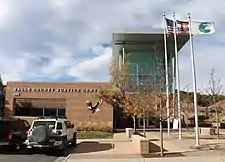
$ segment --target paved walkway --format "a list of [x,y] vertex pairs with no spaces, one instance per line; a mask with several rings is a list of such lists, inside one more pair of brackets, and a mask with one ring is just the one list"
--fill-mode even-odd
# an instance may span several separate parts
[[81,158],[103,158],[122,157],[130,157],[134,158],[137,157],[141,157],[134,148],[131,141],[126,137],[125,133],[116,133],[113,139],[92,139],[78,140],[79,145],[75,148],[75,150],[71,153],[70,158],[76,158],[74,159]]
[[[209,136],[207,138],[203,137],[200,138],[200,144],[201,146],[197,149],[195,149],[195,139],[194,134],[188,133],[183,133],[182,140],[180,140],[178,139],[178,135],[177,133],[173,133],[169,136],[168,137],[167,133],[164,133],[164,147],[171,152],[186,152],[201,151],[205,151],[209,150],[214,151],[225,151],[225,139],[216,139],[214,136],[213,138]],[[159,144],[159,141],[154,141],[154,139],[159,139],[159,132],[147,132],[147,138],[152,139],[151,142],[153,142],[157,144]]]
[[136,159],[138,158],[118,159],[85,159],[68,159],[66,162],[99,162],[182,162],[180,161],[185,162],[225,162],[225,156],[219,156],[215,157],[183,157],[165,158],[140,158]]
[[[187,161],[187,159],[192,162],[198,161],[202,161],[206,162],[207,161],[211,162],[213,159],[213,162],[217,161],[220,162],[221,160],[221,155],[224,155],[225,147],[225,139],[219,139],[221,140],[213,139],[200,139],[201,147],[197,149],[192,147],[195,146],[195,139],[192,137],[191,139],[189,134],[183,134],[183,139],[179,141],[177,133],[173,133],[169,136],[164,132],[164,149],[167,154],[167,158],[163,157],[164,158],[152,158],[157,155],[151,155],[148,157],[143,157],[137,153],[131,141],[127,138],[125,133],[116,133],[113,139],[108,139],[78,140],[79,144],[77,148],[73,151],[69,157],[68,156],[67,162],[73,162],[74,159],[77,162],[90,161],[95,162],[103,162],[108,161],[115,162],[119,161],[123,162],[127,161],[131,162],[135,161],[136,162],[142,161],[149,162],[147,161],[155,162],[166,161],[170,162],[174,161],[183,160],[183,162]],[[149,138],[151,142],[157,146],[160,146],[159,136],[159,132],[147,132],[147,138]],[[174,157],[179,156],[181,157]],[[170,157],[173,156],[173,158]]]

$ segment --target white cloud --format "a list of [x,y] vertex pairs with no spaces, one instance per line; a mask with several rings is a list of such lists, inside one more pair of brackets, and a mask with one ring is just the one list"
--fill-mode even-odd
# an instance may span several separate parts
[[4,25],[10,17],[10,10],[7,4],[7,3],[2,2],[0,6],[0,27],[3,23]]
[[0,61],[1,59],[0,68],[2,73],[1,77],[3,78],[4,83],[8,80],[19,80],[25,75],[29,68],[27,65],[28,65],[28,61],[32,56],[26,53],[21,53],[17,55],[21,56],[17,58],[14,58],[10,56],[4,55],[0,55]]
[[103,53],[105,49],[104,48],[102,45],[97,45],[99,46],[94,46],[92,49],[94,54],[98,55]]
[[[195,39],[197,80],[200,87],[206,84],[207,74],[211,68],[216,68],[217,75],[225,78],[223,71],[224,49],[224,39],[225,31],[223,30],[225,19],[225,0],[219,0],[214,1],[206,0],[191,0],[187,1],[169,0],[159,0],[155,1],[145,0],[115,0],[111,1],[99,0],[92,1],[88,0],[52,0],[48,1],[42,0],[37,1],[23,0],[0,0],[0,72],[4,80],[28,80],[42,77],[52,79],[56,79],[65,76],[72,76],[81,81],[105,81],[109,79],[108,68],[108,64],[112,53],[110,48],[102,45],[111,44],[113,31],[119,28],[128,28],[157,27],[162,26],[162,12],[166,12],[166,15],[171,18],[174,10],[178,19],[187,19],[187,13],[190,12],[194,20],[214,21],[217,29],[217,33],[211,36],[203,36]],[[180,54],[181,68],[180,66],[181,81],[182,87],[192,83],[191,72],[189,45],[187,44]]]
[[73,60],[73,54],[70,52],[65,50],[65,48],[56,47],[52,46],[52,55],[48,56],[50,55],[45,56],[49,59],[48,63],[44,64],[41,68],[42,75],[43,74],[49,76],[56,77],[60,77],[58,76],[63,75],[65,69],[70,66],[74,63]]
[[98,55],[98,56],[81,62],[71,67],[68,71],[68,73],[72,76],[80,78],[83,78],[84,81],[96,81],[109,80],[108,71],[109,70],[108,68],[112,55],[112,49],[110,48],[105,48],[102,53]]

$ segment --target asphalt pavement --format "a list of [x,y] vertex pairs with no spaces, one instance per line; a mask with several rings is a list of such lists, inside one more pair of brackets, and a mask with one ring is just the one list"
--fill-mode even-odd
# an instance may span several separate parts
[[26,148],[21,149],[19,152],[17,152],[4,148],[0,148],[0,162],[53,162],[60,159],[61,160],[65,159],[70,153],[73,149],[74,148],[69,148],[64,156],[59,156],[54,152],[50,150],[35,150],[32,154],[28,152]]

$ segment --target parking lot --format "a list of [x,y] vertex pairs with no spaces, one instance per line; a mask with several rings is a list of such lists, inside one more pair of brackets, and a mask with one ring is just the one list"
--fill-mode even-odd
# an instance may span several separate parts
[[4,148],[5,149],[0,149],[0,161],[3,162],[3,161],[5,162],[9,161],[7,162],[52,162],[58,159],[62,160],[66,158],[66,156],[70,154],[70,153],[73,149],[74,148],[69,148],[64,156],[57,156],[55,152],[48,150],[34,150],[36,151],[32,154],[29,153],[26,148],[24,148],[18,152],[14,152]]

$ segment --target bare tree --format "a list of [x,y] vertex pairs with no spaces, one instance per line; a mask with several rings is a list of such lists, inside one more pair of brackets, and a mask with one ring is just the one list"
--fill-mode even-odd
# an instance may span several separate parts
[[98,94],[98,97],[109,103],[114,106],[122,109],[127,115],[132,115],[134,122],[134,130],[136,127],[136,118],[154,117],[155,118],[155,122],[159,122],[160,128],[160,140],[161,156],[165,155],[164,154],[163,150],[163,122],[170,117],[170,114],[172,114],[172,110],[168,115],[168,108],[166,103],[167,99],[165,92],[168,85],[165,85],[165,77],[166,75],[164,58],[159,58],[160,52],[161,51],[157,51],[157,46],[154,46],[155,54],[154,52],[155,60],[152,61],[154,68],[151,74],[147,74],[143,73],[142,77],[141,82],[136,82],[133,80],[139,78],[139,70],[136,76],[132,74],[129,76],[130,70],[130,64],[127,62],[121,65],[116,64],[112,64],[110,69],[111,79],[111,83],[109,87],[105,88],[101,88]]
[[[165,85],[165,75],[166,73],[164,69],[164,61],[158,58],[157,59],[157,66],[156,68],[154,77],[151,90],[153,95],[153,97],[151,97],[151,106],[155,108],[153,112],[154,112],[153,115],[155,116],[159,123],[160,129],[160,152],[161,156],[164,156],[163,136],[163,122],[165,122],[170,117],[173,112],[173,111],[171,108],[173,104],[171,103],[173,102],[171,94],[169,97],[170,97],[169,101],[169,108],[167,105],[167,97],[165,93],[166,87],[169,85]],[[169,113],[168,115],[168,111],[169,109]]]
[[188,130],[189,123],[189,118],[192,117],[193,117],[194,111],[194,107],[193,109],[194,105],[192,100],[192,96],[190,94],[190,86],[187,86],[186,91],[184,93],[180,93],[182,94],[181,97],[181,109],[182,113],[184,116],[186,120],[185,122],[186,124],[187,132]]
[[219,139],[219,115],[218,117],[219,109],[221,107],[217,106],[216,107],[217,97],[222,94],[222,87],[221,80],[220,78],[216,78],[215,71],[215,69],[212,69],[209,75],[210,75],[210,77],[208,83],[208,87],[206,91],[208,95],[210,95],[212,98],[213,99],[209,101],[213,106],[215,110],[216,122],[217,132],[216,130],[217,134],[217,138]]
[[133,76],[129,75],[129,70],[130,64],[128,63],[124,63],[124,64],[119,66],[119,65],[115,63],[114,62],[110,68],[111,82],[111,84],[107,87],[102,87],[97,95],[100,99],[101,98],[106,102],[110,104],[115,108],[122,109],[122,110],[126,115],[131,116],[132,116],[134,125],[134,129],[136,132],[136,119],[139,118],[143,117],[143,116],[145,112],[151,111],[146,109],[151,107],[147,106],[146,100],[148,100],[147,95],[144,91],[147,92],[146,88],[143,92],[143,90],[138,89],[141,88],[135,82],[134,84],[134,80]]

